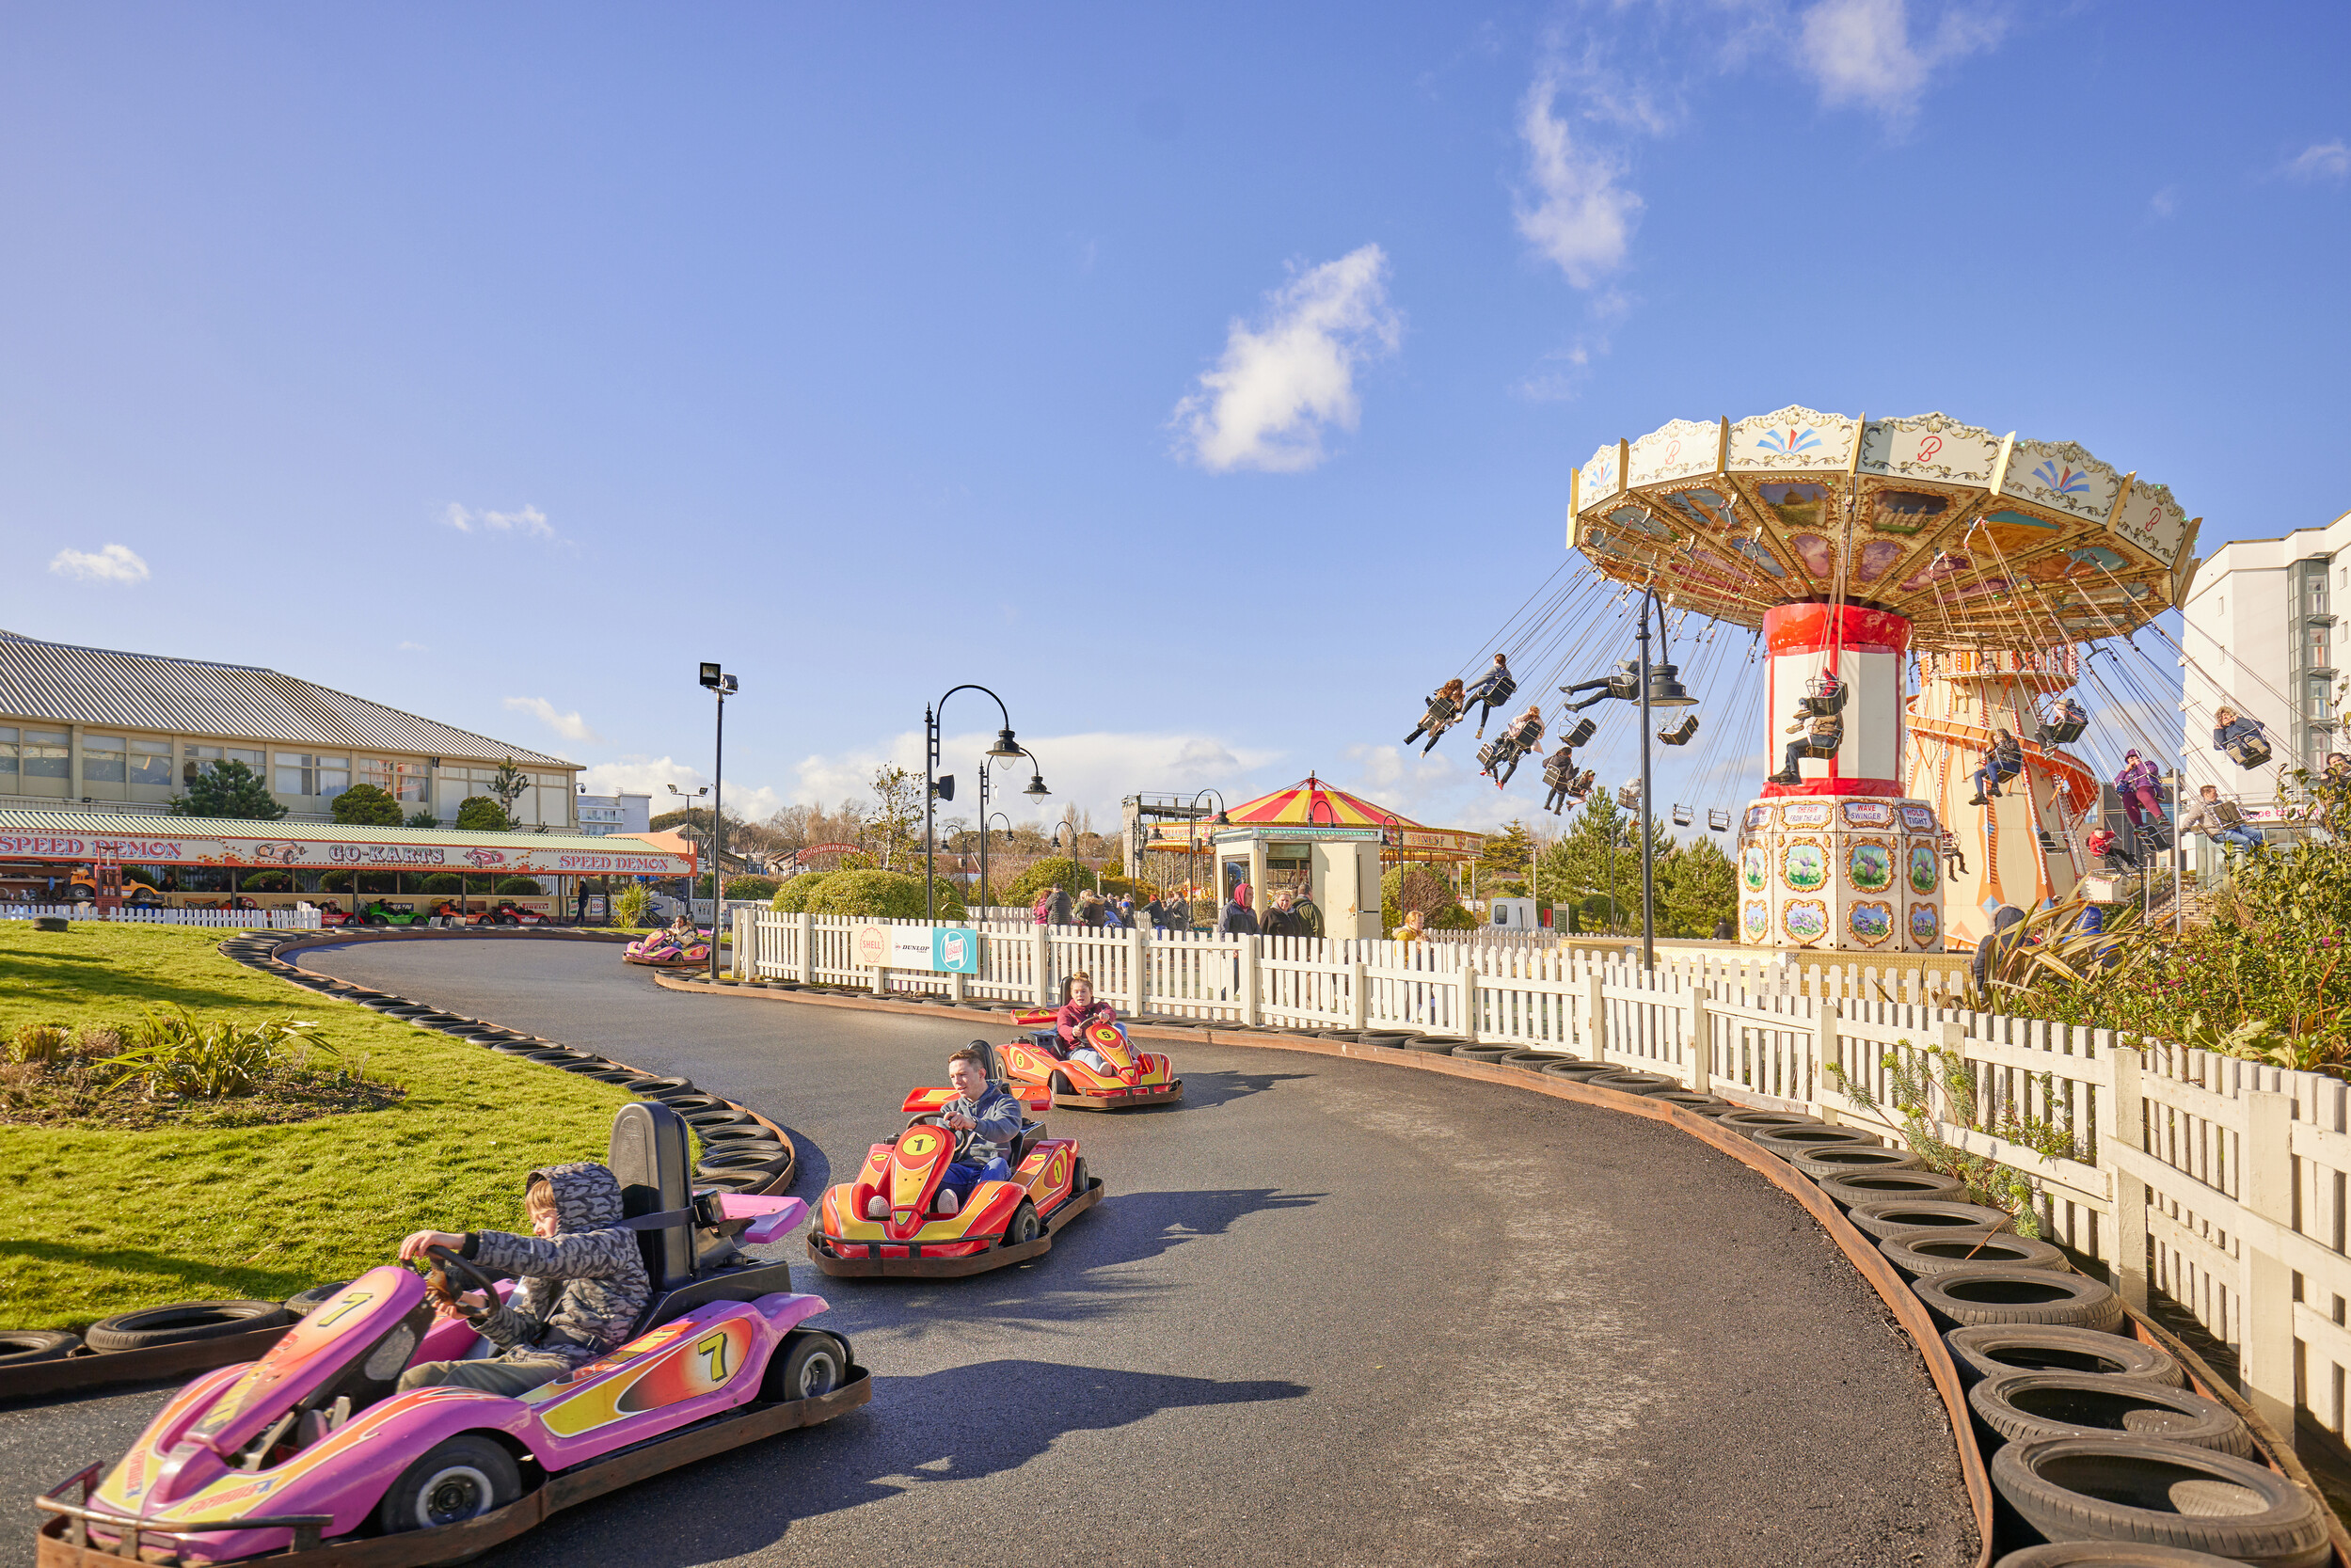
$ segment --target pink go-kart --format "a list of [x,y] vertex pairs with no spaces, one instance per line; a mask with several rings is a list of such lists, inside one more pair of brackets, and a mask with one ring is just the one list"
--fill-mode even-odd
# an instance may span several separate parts
[[691,941],[682,941],[677,934],[662,929],[630,942],[623,952],[624,961],[651,967],[680,968],[707,967],[710,956],[710,932],[697,930]]
[[[690,1191],[687,1126],[664,1105],[637,1102],[616,1116],[610,1159],[655,1287],[636,1337],[605,1356],[516,1399],[449,1386],[393,1391],[410,1363],[485,1354],[489,1345],[463,1317],[435,1317],[427,1280],[398,1264],[373,1268],[308,1315],[259,1361],[207,1371],[170,1401],[110,1473],[95,1464],[40,1498],[39,1568],[123,1568],[124,1560],[202,1564],[266,1557],[270,1568],[381,1568],[457,1561],[532,1527],[548,1514],[656,1473],[786,1430],[827,1420],[868,1402],[872,1384],[842,1338],[806,1325],[828,1303],[791,1290],[787,1264],[747,1259],[735,1244],[773,1243],[806,1215],[802,1200]],[[446,1291],[510,1290],[453,1254],[437,1248],[433,1267]]]

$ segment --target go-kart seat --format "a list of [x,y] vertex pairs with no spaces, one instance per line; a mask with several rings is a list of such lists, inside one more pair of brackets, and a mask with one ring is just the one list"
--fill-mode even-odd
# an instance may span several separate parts
[[[749,1259],[723,1232],[697,1228],[690,1216],[674,1225],[638,1232],[653,1291],[634,1330],[640,1334],[698,1305],[716,1300],[748,1301],[792,1290],[787,1264]],[[624,1218],[690,1210],[694,1205],[688,1124],[673,1110],[657,1101],[638,1101],[623,1107],[615,1116],[607,1161],[622,1191]]]

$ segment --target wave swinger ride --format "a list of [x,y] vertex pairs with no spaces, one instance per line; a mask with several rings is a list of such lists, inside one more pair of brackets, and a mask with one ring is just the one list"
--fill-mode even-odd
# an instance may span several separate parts
[[371,1269],[310,1312],[258,1361],[209,1370],[171,1399],[110,1472],[95,1464],[40,1499],[40,1568],[120,1568],[125,1560],[200,1564],[264,1557],[273,1568],[380,1568],[460,1561],[566,1509],[643,1478],[792,1428],[828,1420],[870,1400],[872,1382],[841,1337],[807,1325],[829,1306],[822,1297],[792,1291],[787,1264],[757,1262],[736,1246],[774,1242],[806,1214],[801,1199],[691,1191],[687,1125],[665,1106],[636,1102],[616,1114],[610,1158],[654,1289],[631,1339],[565,1376],[514,1398],[448,1385],[396,1392],[401,1373],[414,1362],[465,1358],[487,1344],[466,1318],[434,1315],[433,1294],[513,1289],[444,1249],[434,1248],[433,1283],[399,1264]]
[[[2197,563],[2191,553],[2198,529],[2166,487],[2117,470],[2073,444],[1996,435],[1941,415],[1867,420],[1793,406],[1740,420],[1674,421],[1641,438],[1606,444],[1572,475],[1567,543],[1608,578],[1656,594],[1664,606],[1759,632],[1765,646],[1770,754],[1781,766],[1741,815],[1739,934],[1745,944],[1920,953],[1978,941],[2002,904],[2031,908],[2069,895],[2090,867],[2084,820],[2099,798],[2092,770],[2067,752],[2040,705],[2080,678],[2082,646],[2131,635],[2183,601]],[[1978,805],[1972,775],[1999,727],[2022,742],[2021,774]],[[1906,699],[1907,659],[1916,657],[1920,690]]]

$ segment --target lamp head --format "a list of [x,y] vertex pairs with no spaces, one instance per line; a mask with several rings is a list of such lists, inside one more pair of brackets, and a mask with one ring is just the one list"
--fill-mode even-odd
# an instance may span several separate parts
[[1023,791],[1025,795],[1034,798],[1043,798],[1049,796],[1050,792],[1041,778],[1041,774],[1033,774],[1030,784]]
[[717,689],[721,688],[724,680],[721,665],[714,662],[701,662],[699,666],[699,684],[708,689]]
[[1651,707],[1683,707],[1696,705],[1697,700],[1677,678],[1677,666],[1671,664],[1660,664],[1652,667],[1649,684],[1649,704]]
[[1000,730],[996,741],[988,753],[992,757],[1003,759],[1014,759],[1024,755],[1023,750],[1016,741],[1013,731],[1009,727]]

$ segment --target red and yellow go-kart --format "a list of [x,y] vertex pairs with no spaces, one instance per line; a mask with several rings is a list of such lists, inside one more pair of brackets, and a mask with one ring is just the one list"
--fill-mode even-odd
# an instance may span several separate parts
[[1085,1044],[1099,1053],[1113,1068],[1105,1073],[1072,1056],[1062,1056],[1053,1012],[1028,1012],[1016,1020],[1030,1032],[1024,1037],[993,1047],[995,1075],[1015,1085],[1040,1085],[1050,1090],[1055,1108],[1113,1110],[1176,1101],[1183,1098],[1183,1081],[1173,1076],[1170,1059],[1162,1054],[1136,1051],[1122,1027],[1115,1023],[1091,1025],[1086,1032]]
[[[936,1124],[935,1114],[957,1091],[939,1088],[913,1090],[902,1106],[915,1117],[893,1142],[875,1144],[855,1180],[828,1189],[806,1239],[809,1257],[830,1276],[959,1276],[980,1273],[1040,1255],[1050,1249],[1055,1233],[1101,1198],[1104,1183],[1089,1175],[1075,1140],[1049,1138],[1040,1123],[1025,1122],[1019,1145],[1007,1152],[1010,1180],[979,1181],[955,1212],[941,1212],[941,1183],[955,1152],[955,1134]],[[1044,1110],[1050,1097],[1034,1088],[1016,1091],[1030,1110]]]

